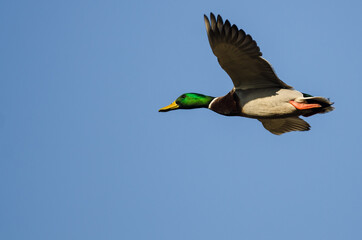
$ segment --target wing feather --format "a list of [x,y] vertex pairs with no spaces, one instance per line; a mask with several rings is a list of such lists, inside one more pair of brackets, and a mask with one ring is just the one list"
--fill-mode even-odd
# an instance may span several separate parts
[[298,117],[288,117],[290,118],[269,119],[259,119],[262,123],[265,129],[266,129],[272,133],[278,135],[280,135],[287,132],[296,131],[308,131],[310,130],[310,126],[307,122],[302,119]]
[[218,59],[219,64],[227,73],[231,78],[236,89],[241,89],[243,90],[257,88],[277,87],[284,88],[293,88],[286,84],[278,78],[268,61],[261,57],[262,55],[260,49],[250,35],[246,34],[242,29],[238,29],[236,25],[231,25],[227,19],[224,23],[220,15],[216,17],[212,12],[210,15],[210,22],[206,15],[204,15],[205,24],[209,42],[213,52]]

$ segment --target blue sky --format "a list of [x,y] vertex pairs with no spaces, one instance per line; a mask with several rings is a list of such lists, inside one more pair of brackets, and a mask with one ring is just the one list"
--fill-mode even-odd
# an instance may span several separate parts
[[[228,239],[327,240],[361,238],[362,206],[362,166],[360,94],[362,86],[360,70],[362,46],[361,3],[357,1],[154,1],[1,1],[0,6],[0,210],[0,239],[155,239],[159,240]],[[204,109],[163,113],[157,112],[184,92],[197,92],[213,96],[224,96],[232,87],[232,82],[219,65],[209,46],[202,15],[211,11],[248,32],[257,42],[264,56],[273,66],[280,78],[300,91],[332,98],[336,108],[334,112],[307,118],[312,127],[310,132],[297,132],[276,136],[266,131],[258,121],[239,117],[225,117]]]

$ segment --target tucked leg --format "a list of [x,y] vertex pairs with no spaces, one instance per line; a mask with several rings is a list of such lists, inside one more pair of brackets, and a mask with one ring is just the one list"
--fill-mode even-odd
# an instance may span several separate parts
[[302,110],[314,108],[319,108],[322,106],[319,104],[315,104],[299,103],[292,100],[288,102],[293,105],[296,108],[300,110]]

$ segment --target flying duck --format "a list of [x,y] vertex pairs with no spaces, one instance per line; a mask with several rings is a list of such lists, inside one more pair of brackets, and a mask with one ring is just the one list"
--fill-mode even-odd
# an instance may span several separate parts
[[231,25],[227,19],[225,23],[219,14],[216,19],[214,13],[210,13],[210,20],[204,15],[205,24],[208,38],[212,51],[217,58],[220,65],[230,77],[234,86],[232,90],[224,96],[220,97],[213,97],[197,93],[184,93],[172,103],[158,111],[163,112],[180,109],[207,108],[217,113],[227,116],[239,116],[257,119],[261,122],[265,129],[277,135],[293,131],[306,131],[310,130],[310,125],[298,116],[308,117],[318,113],[325,113],[333,110],[332,103],[329,99],[322,97],[309,95],[296,90],[279,79],[268,61],[263,58],[260,49],[250,35],[245,33],[242,29],[238,29],[236,25]]

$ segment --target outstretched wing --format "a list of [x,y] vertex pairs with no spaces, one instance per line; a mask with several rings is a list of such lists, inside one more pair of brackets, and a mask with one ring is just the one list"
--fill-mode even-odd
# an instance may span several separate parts
[[270,64],[263,58],[259,48],[250,35],[246,35],[242,29],[239,30],[234,24],[232,27],[227,19],[224,24],[220,15],[217,16],[217,21],[213,13],[211,13],[210,16],[211,23],[205,14],[204,17],[209,42],[213,52],[218,59],[220,65],[227,73],[231,78],[236,89],[240,89],[244,90],[249,89],[274,87],[285,88],[293,88],[286,84],[277,77]]
[[266,129],[272,133],[278,135],[280,135],[287,132],[296,131],[306,131],[310,130],[310,126],[307,122],[302,119],[298,117],[288,117],[290,118],[269,119],[259,119],[257,120],[261,121],[265,129]]

